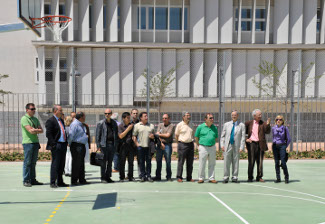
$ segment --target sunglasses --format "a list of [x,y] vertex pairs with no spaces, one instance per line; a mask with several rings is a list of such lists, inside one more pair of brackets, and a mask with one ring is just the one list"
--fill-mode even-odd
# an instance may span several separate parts
[[215,118],[213,117],[208,118],[211,120],[212,120]]
[[29,110],[35,111],[37,109],[35,108],[30,108]]
[[109,115],[113,113],[112,112],[110,113],[105,113],[105,115]]
[[281,119],[276,119],[276,121],[284,121]]

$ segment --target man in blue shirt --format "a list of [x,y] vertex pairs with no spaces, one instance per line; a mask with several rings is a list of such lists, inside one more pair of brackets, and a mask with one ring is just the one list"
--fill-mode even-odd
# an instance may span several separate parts
[[62,118],[62,107],[58,105],[54,105],[52,110],[53,116],[47,120],[45,125],[46,129],[46,136],[48,140],[46,148],[47,150],[51,150],[52,160],[51,167],[50,188],[64,187],[69,186],[64,183],[62,177],[64,169],[65,164],[65,160],[67,148],[67,135],[66,135],[64,122]]
[[69,131],[68,140],[68,141],[70,147],[72,158],[72,166],[71,181],[71,185],[78,185],[78,180],[80,185],[81,184],[88,184],[90,183],[85,180],[85,163],[84,161],[86,150],[85,144],[86,145],[88,141],[88,136],[87,136],[85,128],[83,124],[85,122],[86,116],[84,112],[77,112],[76,115],[75,120],[71,123]]

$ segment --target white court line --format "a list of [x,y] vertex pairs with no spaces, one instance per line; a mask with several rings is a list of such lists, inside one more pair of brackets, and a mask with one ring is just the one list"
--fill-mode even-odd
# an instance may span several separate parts
[[226,204],[218,198],[213,194],[211,192],[207,192],[220,203],[224,206],[231,212],[239,218],[243,223],[248,224],[249,224],[248,222],[237,213]]
[[305,195],[313,197],[320,199],[325,200],[325,198],[318,196],[307,193],[297,191],[282,189],[273,187],[258,185],[254,184],[242,183],[242,184],[254,186],[266,188],[277,190],[289,192],[294,193]]

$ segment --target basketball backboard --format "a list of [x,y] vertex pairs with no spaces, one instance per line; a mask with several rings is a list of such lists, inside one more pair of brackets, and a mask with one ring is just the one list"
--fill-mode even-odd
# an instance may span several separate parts
[[[40,18],[41,16],[41,0],[17,0],[18,18],[20,18],[29,28],[35,32],[35,34],[39,36],[40,38],[41,34],[40,29],[38,28],[33,29],[32,27],[32,25],[33,27],[31,18]],[[40,20],[37,22],[41,22]]]

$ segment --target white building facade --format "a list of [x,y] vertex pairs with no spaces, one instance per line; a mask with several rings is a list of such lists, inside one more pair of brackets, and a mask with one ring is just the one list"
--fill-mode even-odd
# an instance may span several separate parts
[[[48,1],[44,0],[41,15],[65,15],[72,18],[72,22],[63,34],[63,43],[53,42],[51,32],[42,28],[42,37],[35,38],[31,31],[18,31],[14,33],[0,33],[1,47],[1,66],[4,73],[11,76],[1,88],[20,93],[30,92],[38,93],[42,104],[72,104],[72,80],[70,74],[73,63],[81,76],[75,79],[78,103],[82,105],[97,106],[105,105],[130,106],[139,98],[144,87],[145,79],[142,75],[147,67],[154,74],[164,74],[174,68],[173,74],[176,79],[170,84],[171,92],[169,98],[184,98],[191,100],[206,98],[215,99],[219,94],[219,86],[223,84],[225,96],[231,98],[241,97],[245,98],[263,96],[262,92],[254,85],[254,80],[262,84],[267,80],[256,70],[260,64],[265,61],[272,63],[283,71],[281,77],[284,93],[273,90],[275,95],[290,95],[289,90],[292,80],[296,83],[302,80],[300,89],[295,85],[295,96],[320,98],[325,96],[325,77],[321,76],[325,73],[325,19],[324,0],[106,0],[56,0]],[[15,3],[6,2],[0,13],[11,13],[7,20],[14,23],[17,19],[12,15]],[[292,71],[301,72],[296,76],[291,80]],[[19,79],[24,71],[26,82]],[[219,80],[221,69],[225,80]],[[23,55],[19,54],[18,48],[24,48]],[[16,43],[24,37],[23,45]],[[23,60],[17,60],[17,55]]]

